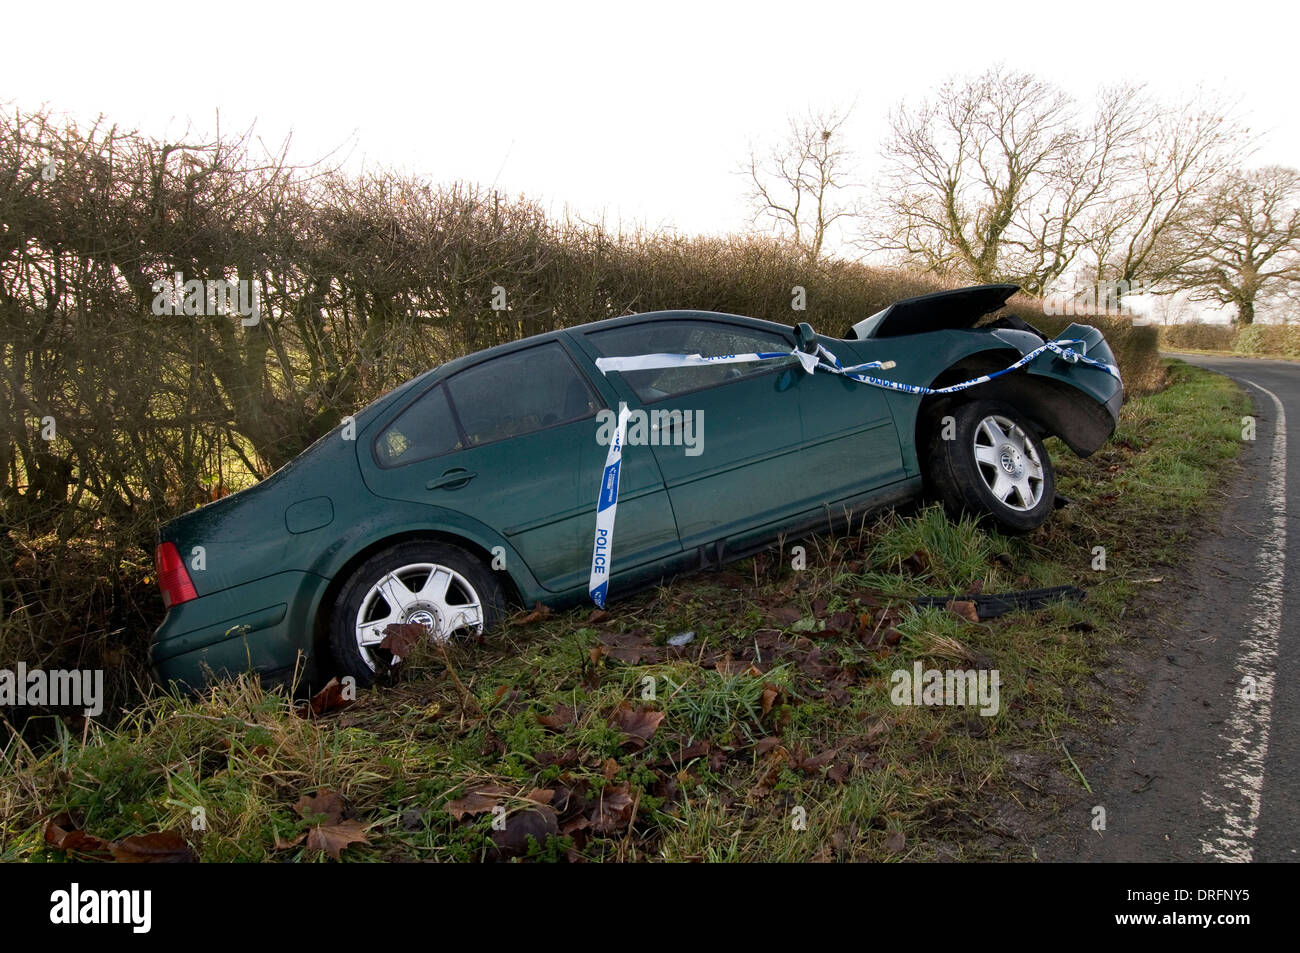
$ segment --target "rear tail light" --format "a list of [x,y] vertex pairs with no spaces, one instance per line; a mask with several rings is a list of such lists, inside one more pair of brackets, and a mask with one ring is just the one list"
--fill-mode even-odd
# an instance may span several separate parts
[[155,554],[155,564],[165,608],[197,598],[197,593],[175,544],[171,542],[164,542],[157,546]]

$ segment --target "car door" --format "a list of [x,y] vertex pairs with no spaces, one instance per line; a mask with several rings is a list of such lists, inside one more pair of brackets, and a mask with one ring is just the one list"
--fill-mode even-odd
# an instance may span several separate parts
[[[380,496],[423,502],[462,513],[496,530],[511,542],[540,584],[557,593],[587,583],[597,500],[607,448],[597,443],[597,413],[605,404],[563,344],[552,341],[513,351],[461,370],[427,391],[393,418],[377,435],[370,454],[362,454],[366,484]],[[625,482],[620,500],[616,553],[620,569],[627,569],[681,551],[662,479],[648,449],[625,453]]]
[[[798,394],[798,362],[793,357],[753,363],[693,366],[611,373],[632,409],[645,413],[645,438],[649,439],[665,483],[684,550],[724,538],[739,543],[768,533],[780,522],[810,506],[805,467],[799,456],[802,435]],[[789,352],[793,347],[793,337],[742,322],[671,317],[588,332],[583,336],[598,355],[608,357],[663,353],[713,356],[755,352]],[[639,441],[629,425],[628,447]],[[676,434],[677,427],[691,432]]]
[[[901,448],[885,390],[820,370],[801,379],[798,386],[804,443],[803,457],[806,462],[806,477],[818,503],[832,504],[905,478]],[[846,343],[824,338],[822,342],[846,366],[879,358],[874,355],[863,357]]]

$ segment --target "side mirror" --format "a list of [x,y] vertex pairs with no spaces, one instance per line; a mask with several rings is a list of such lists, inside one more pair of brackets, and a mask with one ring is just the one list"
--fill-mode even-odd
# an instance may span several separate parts
[[799,350],[810,353],[816,352],[818,337],[815,331],[808,323],[800,322],[795,329],[796,344]]

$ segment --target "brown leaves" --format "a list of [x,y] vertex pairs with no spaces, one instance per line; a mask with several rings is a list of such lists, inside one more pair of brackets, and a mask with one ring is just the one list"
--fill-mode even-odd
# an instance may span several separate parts
[[563,705],[555,705],[551,713],[547,714],[540,714],[536,716],[538,721],[542,726],[554,731],[560,731],[564,728],[575,723],[577,716],[577,712],[575,708]]
[[646,708],[636,709],[630,703],[624,702],[619,707],[609,721],[610,726],[620,729],[627,737],[623,745],[638,748],[643,747],[650,741],[658,727],[666,717],[665,713]]
[[770,619],[775,623],[781,625],[791,625],[797,622],[802,618],[803,614],[799,609],[792,605],[771,609],[768,614]]
[[[370,843],[365,835],[366,825],[355,819],[345,819],[346,803],[340,794],[328,789],[321,789],[314,795],[302,795],[294,806],[295,812],[306,821],[314,824],[306,835],[306,848],[327,853],[333,860],[339,860],[341,851],[353,843]],[[276,847],[282,849],[295,846],[303,840],[301,836],[289,841],[282,841],[277,834]]]
[[67,812],[50,817],[45,826],[44,837],[46,844],[55,849],[85,853],[108,853],[118,863],[197,863],[198,857],[179,832],[172,830],[127,836],[116,841],[107,841],[81,829]]
[[604,650],[601,654],[608,655],[622,662],[635,665],[644,662],[651,663],[664,661],[665,653],[663,647],[657,645],[641,631],[624,633],[603,633],[598,638]]
[[976,623],[980,621],[976,603],[972,601],[962,600],[951,600],[946,605],[947,610],[960,617],[968,621]]
[[629,793],[629,786],[625,784],[616,787],[608,787],[602,792],[590,819],[590,828],[597,833],[611,834],[626,828],[634,815],[639,798],[639,791],[635,798]]
[[334,860],[340,860],[341,851],[353,843],[370,844],[365,834],[366,827],[362,822],[355,820],[347,820],[332,824],[319,825],[311,829],[306,838],[306,848],[325,852]]
[[355,684],[343,685],[336,676],[332,679],[307,702],[298,704],[295,709],[296,713],[303,717],[318,717],[331,711],[340,710],[350,707],[356,703]]
[[389,651],[395,658],[408,658],[416,648],[430,638],[430,630],[428,626],[416,623],[393,623],[384,628],[384,637],[379,644],[379,648]]
[[526,626],[547,619],[551,614],[551,610],[540,602],[536,602],[533,610],[532,610],[525,615],[511,622],[511,626]]
[[758,667],[751,662],[743,660],[735,660],[728,654],[714,660],[714,667],[718,674],[726,676],[745,675],[752,677],[760,677],[764,674]]
[[295,812],[306,821],[322,815],[332,821],[341,818],[345,809],[345,803],[342,797],[336,792],[323,788],[314,795],[302,795],[294,807]]
[[130,836],[114,842],[108,848],[118,863],[194,863],[199,859],[180,833],[170,830],[140,835]]
[[493,811],[501,802],[501,798],[509,796],[511,792],[493,785],[484,785],[470,791],[461,797],[447,803],[446,809],[455,820],[460,820],[468,815],[475,815]]
[[931,567],[931,557],[925,550],[919,550],[900,561],[900,569],[905,573],[915,576],[921,576],[927,574]]
[[47,820],[44,831],[44,839],[47,845],[63,851],[96,852],[108,850],[108,842],[96,836],[81,830],[69,814],[62,812]]
[[507,858],[527,855],[531,841],[541,848],[549,838],[559,835],[558,816],[553,808],[544,804],[527,807],[508,816],[503,829],[493,830],[490,836],[500,856]]

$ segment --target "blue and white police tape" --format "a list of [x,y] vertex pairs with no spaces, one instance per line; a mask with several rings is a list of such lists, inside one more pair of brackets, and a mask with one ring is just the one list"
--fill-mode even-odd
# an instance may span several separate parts
[[795,357],[808,374],[818,370],[838,374],[871,386],[924,396],[954,393],[994,379],[1023,367],[1045,352],[1054,352],[1070,363],[1080,363],[1103,370],[1118,379],[1120,375],[1115,365],[1093,359],[1073,349],[1073,345],[1087,345],[1082,339],[1063,339],[1045,343],[1004,369],[956,384],[937,389],[879,378],[860,373],[866,370],[887,370],[896,366],[895,361],[874,361],[846,367],[824,345],[818,344],[816,354],[796,350],[789,352],[757,352],[706,357],[698,354],[687,355],[663,353],[618,357],[604,357],[596,359],[596,365],[605,375],[611,371],[628,372],[686,366],[703,366],[717,364],[746,363]]
[[[933,388],[887,380],[862,373],[867,370],[889,370],[896,366],[895,361],[875,361],[844,367],[833,353],[819,343],[815,354],[796,349],[790,352],[759,352],[714,356],[661,353],[632,356],[597,358],[596,364],[603,374],[688,366],[757,362],[795,357],[805,372],[811,374],[819,370],[843,376],[863,384],[905,393],[925,396],[955,393],[992,380],[1025,366],[1042,354],[1051,351],[1070,363],[1081,363],[1104,371],[1117,379],[1121,377],[1116,365],[1086,357],[1086,342],[1080,339],[1062,339],[1047,342],[1004,369],[941,388]],[[600,491],[589,590],[591,597],[598,607],[603,608],[607,597],[622,451],[629,411],[626,404],[620,403],[617,428],[608,453]],[[1073,349],[1074,345],[1084,345],[1085,354]]]
[[623,448],[629,414],[629,407],[621,401],[616,428],[611,440],[601,481],[596,518],[596,526],[589,583],[589,595],[599,608],[604,608],[608,587]]
[[[871,362],[844,368],[836,356],[819,343],[817,368],[847,377],[858,382],[886,389],[925,396],[955,393],[992,380],[1025,366],[1042,354],[1050,351],[1056,353],[1069,363],[1080,363],[1103,370],[1118,380],[1120,376],[1117,366],[1090,358],[1073,349],[1071,345],[1087,345],[1082,339],[1048,341],[1011,365],[1001,370],[938,389],[892,381],[861,374],[863,370],[892,368],[896,362]],[[801,359],[806,369],[808,364]]]

